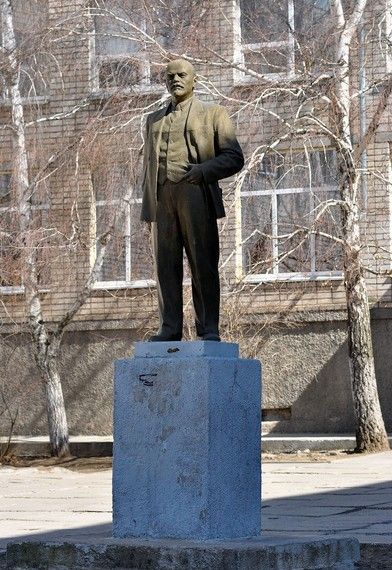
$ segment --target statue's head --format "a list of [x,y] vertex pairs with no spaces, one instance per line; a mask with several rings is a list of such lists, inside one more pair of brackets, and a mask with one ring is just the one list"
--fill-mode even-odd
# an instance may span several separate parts
[[197,79],[193,65],[189,62],[183,59],[176,59],[168,63],[166,67],[165,74],[166,86],[176,104],[187,99],[192,96],[195,84]]

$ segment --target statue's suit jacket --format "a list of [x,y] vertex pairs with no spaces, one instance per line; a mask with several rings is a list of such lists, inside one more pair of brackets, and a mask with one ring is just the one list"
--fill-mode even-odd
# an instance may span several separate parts
[[[203,102],[193,97],[188,113],[185,130],[185,136],[191,162],[201,164],[203,175],[205,191],[209,193],[215,214],[217,218],[225,216],[225,212],[222,197],[222,192],[218,184],[218,180],[228,177],[238,172],[243,167],[244,161],[242,150],[236,138],[234,128],[225,108],[221,106]],[[146,125],[146,136],[144,154],[143,183],[143,194],[141,219],[145,221],[155,221],[157,202],[157,179],[160,144],[164,118],[170,107],[165,107],[147,116]]]

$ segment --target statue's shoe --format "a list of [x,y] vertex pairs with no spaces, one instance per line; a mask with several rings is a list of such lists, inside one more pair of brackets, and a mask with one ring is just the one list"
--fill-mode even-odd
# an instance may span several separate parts
[[215,341],[220,342],[221,340],[218,334],[212,333],[207,333],[201,336],[201,340],[208,341]]
[[147,340],[150,342],[164,342],[181,341],[181,336],[179,335],[171,335],[155,334],[157,335],[153,335]]

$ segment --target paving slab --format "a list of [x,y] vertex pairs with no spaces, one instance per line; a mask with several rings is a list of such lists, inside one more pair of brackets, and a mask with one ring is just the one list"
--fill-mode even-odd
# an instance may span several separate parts
[[[321,539],[340,536],[357,538],[365,548],[371,545],[382,550],[385,556],[392,544],[392,452],[363,456],[352,455],[322,463],[263,463],[263,539],[291,537]],[[2,466],[0,470],[0,568],[4,557],[4,550],[8,543],[30,540],[48,542],[101,543],[111,538],[111,471],[77,472],[59,467],[43,468],[15,468]]]

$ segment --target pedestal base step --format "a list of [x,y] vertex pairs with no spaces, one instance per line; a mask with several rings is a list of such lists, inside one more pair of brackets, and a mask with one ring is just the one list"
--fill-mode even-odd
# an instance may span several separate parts
[[30,542],[9,544],[7,548],[7,569],[69,569],[77,570],[88,569],[170,570],[327,570],[347,570],[354,569],[354,564],[359,558],[359,542],[353,538],[336,538],[314,539],[269,537],[265,538],[228,541],[192,541],[178,540],[108,539],[103,542],[83,544],[68,543]]

